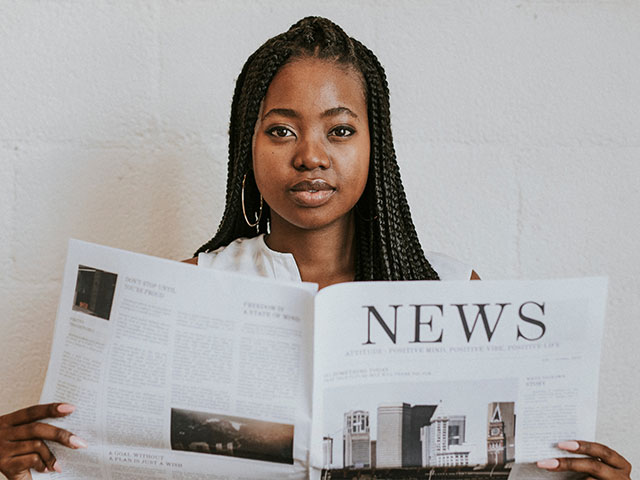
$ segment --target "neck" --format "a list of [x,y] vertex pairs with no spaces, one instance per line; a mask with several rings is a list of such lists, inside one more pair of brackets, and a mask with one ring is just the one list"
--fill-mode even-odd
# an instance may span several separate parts
[[272,217],[271,232],[266,239],[267,245],[273,250],[293,254],[297,264],[303,281],[318,283],[321,288],[337,283],[353,281],[355,276],[355,224],[352,213],[345,218],[321,229],[302,229],[276,218]]

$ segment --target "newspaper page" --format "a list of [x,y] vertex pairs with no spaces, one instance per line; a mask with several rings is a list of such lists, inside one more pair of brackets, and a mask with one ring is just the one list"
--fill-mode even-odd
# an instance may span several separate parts
[[[438,472],[437,466],[457,471],[457,478],[477,478],[481,471],[491,472],[491,477],[507,478],[512,466],[569,454],[554,447],[559,441],[575,439],[594,440],[599,365],[605,306],[607,281],[602,278],[538,281],[414,282],[346,284],[321,290],[316,299],[312,458],[314,475],[335,478],[422,478]],[[540,469],[520,469],[525,476]]]
[[90,445],[86,450],[70,450],[51,442],[51,446],[64,471],[60,474],[36,474],[33,478],[90,479],[260,479],[306,478],[308,474],[311,400],[311,367],[313,300],[315,284],[287,284],[231,274],[72,240],[69,248],[50,361],[41,402],[69,402],[78,408],[71,416],[51,422],[77,434]]

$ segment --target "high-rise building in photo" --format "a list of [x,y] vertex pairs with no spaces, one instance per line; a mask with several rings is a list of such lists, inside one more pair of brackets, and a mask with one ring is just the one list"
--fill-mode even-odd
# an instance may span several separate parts
[[449,416],[448,429],[448,446],[461,445],[465,443],[466,417],[459,415],[455,415],[453,416]]
[[377,444],[376,440],[371,440],[370,444],[371,448],[370,455],[371,453],[371,468],[377,468],[376,460],[377,456],[377,452],[376,447],[377,449]]
[[466,416],[439,416],[431,420],[430,424],[421,428],[420,433],[421,445],[422,443],[421,454],[422,466],[465,466],[469,464],[469,459],[470,449],[464,442],[465,438]]
[[323,439],[323,468],[330,468],[333,462],[333,438],[329,436],[325,436]]
[[402,438],[404,414],[406,404],[397,404],[395,405],[389,405],[379,406],[377,412],[377,429],[376,464],[378,468],[393,467],[402,467]]
[[369,411],[356,410],[347,412],[344,416],[343,437],[343,464],[344,468],[366,468],[371,466],[371,444],[369,418]]
[[515,407],[515,402],[491,402],[488,408],[487,457],[487,463],[491,465],[501,465],[515,460],[515,428],[516,424]]
[[422,465],[422,451],[420,437],[421,428],[429,424],[432,416],[436,409],[437,405],[418,405],[412,406],[406,403],[379,405],[377,415],[376,468],[387,468],[417,466]]

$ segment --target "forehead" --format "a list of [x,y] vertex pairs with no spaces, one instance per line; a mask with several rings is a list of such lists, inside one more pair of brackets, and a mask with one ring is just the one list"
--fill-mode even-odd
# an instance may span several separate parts
[[349,108],[359,115],[366,115],[366,99],[361,74],[352,67],[325,60],[314,58],[295,59],[282,67],[275,76],[268,89],[264,99],[265,112],[272,108],[290,108],[302,112],[316,109],[323,110],[340,106],[344,106]]

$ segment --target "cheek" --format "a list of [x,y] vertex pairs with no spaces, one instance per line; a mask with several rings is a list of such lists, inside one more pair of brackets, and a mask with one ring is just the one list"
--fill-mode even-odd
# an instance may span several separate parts
[[274,160],[274,153],[267,148],[260,140],[255,140],[252,155],[252,166],[257,184],[261,192],[265,189],[267,189],[272,182],[271,180],[275,173],[273,168],[278,164]]
[[284,190],[286,186],[290,181],[287,170],[283,165],[283,161],[279,156],[270,154],[266,152],[262,152],[262,154],[254,158],[253,164],[254,170],[255,182],[261,195],[268,204],[273,208],[283,201]]
[[264,153],[264,149],[261,140],[254,137],[252,143],[252,169],[256,172],[259,170],[263,162]]
[[371,147],[370,142],[370,137],[368,129],[365,129],[362,136],[358,139],[359,141],[357,146],[358,154],[358,158],[357,158],[360,168],[364,173],[364,180],[366,184],[366,182],[370,166]]
[[254,171],[255,181],[259,191],[265,197],[269,197],[275,183],[277,183],[277,176],[273,170],[266,167],[264,163],[254,163]]
[[363,167],[361,171],[359,176],[358,191],[358,199],[362,196],[367,184],[369,170],[367,164],[367,167]]
[[356,159],[355,166],[356,174],[357,178],[356,183],[361,194],[366,185],[368,178],[370,166],[370,151],[368,141],[359,151],[358,158]]

